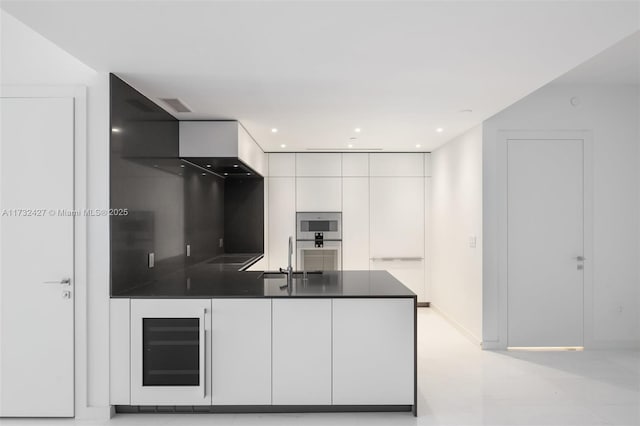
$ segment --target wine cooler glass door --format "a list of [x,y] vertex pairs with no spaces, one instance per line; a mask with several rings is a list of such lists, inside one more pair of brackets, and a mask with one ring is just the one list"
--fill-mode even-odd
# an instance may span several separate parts
[[210,403],[210,392],[205,373],[209,354],[207,347],[206,336],[210,328],[210,301],[194,300],[132,300],[132,334],[132,369],[131,373],[132,387],[132,405],[197,405]]

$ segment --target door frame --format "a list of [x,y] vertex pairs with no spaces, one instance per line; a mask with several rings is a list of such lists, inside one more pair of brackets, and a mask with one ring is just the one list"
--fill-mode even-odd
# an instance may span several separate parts
[[[87,407],[88,354],[87,313],[88,304],[87,273],[87,217],[82,215],[74,215],[73,220],[73,246],[73,278],[72,285],[74,309],[74,349],[74,386],[73,417],[77,416],[79,407]],[[87,90],[85,86],[0,86],[0,98],[72,98],[74,107],[73,178],[74,185],[73,192],[74,211],[84,211],[87,207]]]
[[583,347],[588,348],[593,340],[593,270],[594,259],[593,242],[593,182],[594,178],[593,157],[593,136],[591,130],[499,130],[497,137],[497,179],[498,185],[497,192],[498,214],[497,220],[498,242],[497,252],[498,274],[498,298],[499,348],[505,350],[508,346],[508,203],[508,152],[507,148],[509,140],[529,140],[536,139],[547,140],[551,139],[556,140],[583,140],[583,200],[584,256],[586,260],[584,264],[583,305]]

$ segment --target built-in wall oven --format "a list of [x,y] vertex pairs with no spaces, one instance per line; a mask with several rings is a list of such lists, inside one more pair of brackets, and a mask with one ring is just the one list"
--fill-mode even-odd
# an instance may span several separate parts
[[341,212],[298,212],[296,221],[297,231],[296,237],[297,243],[297,261],[298,269],[309,271],[321,271],[342,270],[342,229]]
[[131,405],[211,405],[211,386],[207,378],[206,365],[210,364],[210,351],[207,347],[207,337],[211,330],[211,300],[190,299],[184,300],[133,299],[131,303]]

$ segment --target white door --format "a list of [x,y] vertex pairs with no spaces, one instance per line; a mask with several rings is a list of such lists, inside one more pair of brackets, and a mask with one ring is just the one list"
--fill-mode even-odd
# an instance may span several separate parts
[[508,140],[508,345],[512,347],[549,346],[583,346],[583,274],[584,262],[580,260],[583,255],[584,192],[583,185],[583,140]]
[[73,210],[74,205],[73,167],[74,137],[74,107],[72,98],[3,98],[1,102],[0,195],[0,416],[23,417],[72,417],[74,413],[74,374],[73,231],[74,217],[58,214],[59,209]]

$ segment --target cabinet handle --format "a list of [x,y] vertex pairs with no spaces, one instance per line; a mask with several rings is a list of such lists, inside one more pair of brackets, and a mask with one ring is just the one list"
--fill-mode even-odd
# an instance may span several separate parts
[[369,259],[372,261],[393,261],[397,260],[402,261],[417,261],[425,259],[422,257],[373,257]]
[[200,320],[200,329],[199,333],[200,341],[200,378],[201,378],[200,382],[202,387],[202,399],[206,398],[206,376],[205,371],[206,363],[205,356],[206,352],[205,349],[206,345],[205,322],[206,312],[206,308],[203,308],[202,313]]

